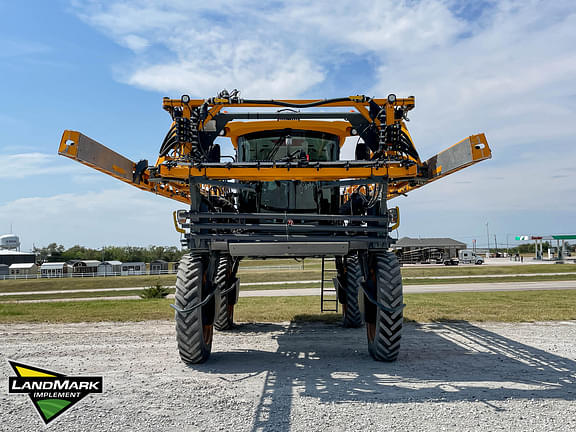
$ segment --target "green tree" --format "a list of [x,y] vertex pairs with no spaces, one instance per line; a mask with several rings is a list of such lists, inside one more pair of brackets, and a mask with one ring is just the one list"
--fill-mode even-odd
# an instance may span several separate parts
[[63,245],[58,245],[55,243],[50,243],[48,246],[39,248],[35,247],[33,249],[33,253],[36,254],[38,262],[53,261],[51,262],[62,260],[61,256],[65,249]]

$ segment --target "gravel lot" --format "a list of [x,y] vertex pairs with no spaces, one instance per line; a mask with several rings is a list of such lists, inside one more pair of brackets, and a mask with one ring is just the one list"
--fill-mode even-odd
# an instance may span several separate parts
[[7,358],[72,375],[104,375],[104,394],[89,395],[51,425],[50,430],[125,430],[304,431],[378,430],[571,431],[576,430],[576,322],[524,324],[472,324],[466,323],[406,324],[403,351],[395,364],[378,363],[371,360],[366,351],[364,331],[323,324],[246,324],[229,333],[216,333],[213,355],[208,363],[194,368],[186,368],[177,357],[172,322],[157,322],[48,325],[26,324],[0,325],[0,343],[2,386],[0,397],[0,430],[36,431],[44,428],[26,395],[7,395],[7,377],[11,372]]

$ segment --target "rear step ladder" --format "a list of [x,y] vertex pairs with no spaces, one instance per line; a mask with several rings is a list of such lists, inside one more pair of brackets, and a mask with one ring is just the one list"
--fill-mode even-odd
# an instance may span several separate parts
[[338,298],[334,280],[335,278],[331,278],[326,275],[334,274],[332,275],[336,276],[337,269],[327,269],[325,265],[325,257],[322,257],[321,266],[322,277],[321,280],[321,312],[338,312]]

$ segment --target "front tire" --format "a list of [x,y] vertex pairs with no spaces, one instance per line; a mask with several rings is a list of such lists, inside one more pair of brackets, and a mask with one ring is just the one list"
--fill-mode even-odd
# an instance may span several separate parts
[[402,279],[399,262],[393,253],[387,252],[372,254],[370,261],[370,271],[367,289],[380,305],[384,306],[387,310],[377,307],[365,297],[364,302],[364,309],[369,353],[376,360],[390,362],[397,360],[400,349],[401,335],[403,320],[403,304]]
[[[180,357],[185,364],[196,364],[205,362],[210,356],[213,336],[214,306],[214,300],[210,300],[206,305],[187,312],[175,312],[176,335]],[[179,309],[184,310],[198,304],[208,296],[207,281],[207,258],[198,254],[183,255],[178,268],[176,285],[175,304]]]

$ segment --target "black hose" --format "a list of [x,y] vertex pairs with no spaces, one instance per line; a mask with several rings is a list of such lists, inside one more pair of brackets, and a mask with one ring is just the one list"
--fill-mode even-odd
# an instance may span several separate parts
[[160,156],[165,156],[165,155],[170,148],[171,146],[167,147],[168,143],[173,144],[171,141],[174,136],[174,132],[177,125],[173,124],[167,133],[161,145],[160,150]]
[[159,153],[159,156],[162,157],[166,156],[169,150],[173,148],[174,145],[178,142],[176,137],[174,136],[164,143],[163,144]]
[[242,103],[251,104],[259,104],[266,105],[283,106],[293,108],[308,108],[315,107],[337,102],[354,102],[349,98],[336,98],[334,99],[328,99],[316,102],[305,104],[296,104],[279,101],[273,100],[250,100],[246,99],[242,100]]

